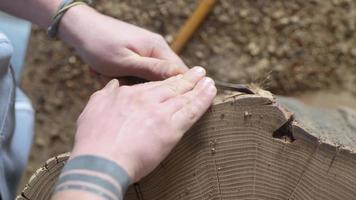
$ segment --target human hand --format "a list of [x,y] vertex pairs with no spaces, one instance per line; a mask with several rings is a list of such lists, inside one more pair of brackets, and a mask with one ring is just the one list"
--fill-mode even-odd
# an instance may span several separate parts
[[216,94],[216,90],[213,80],[205,76],[205,72],[203,68],[195,67],[182,75],[178,75],[163,81],[152,82],[131,86],[120,86],[117,80],[112,80],[101,90],[93,94],[83,112],[78,120],[78,127],[72,157],[85,154],[91,154],[107,158],[113,160],[125,169],[134,182],[139,180],[150,172],[165,158],[187,130],[202,116],[211,104]]
[[71,45],[75,47],[81,57],[97,72],[106,77],[116,77],[133,76],[142,78],[148,80],[161,80],[184,72],[188,69],[183,62],[170,48],[163,38],[163,37],[157,34],[113,18],[101,14],[87,6],[77,6],[72,8],[66,13],[62,19],[59,34],[62,39]]

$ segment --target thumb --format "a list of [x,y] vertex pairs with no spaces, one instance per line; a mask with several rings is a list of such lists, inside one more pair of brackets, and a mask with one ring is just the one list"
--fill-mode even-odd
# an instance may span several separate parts
[[111,80],[115,79],[115,78],[119,80],[120,85],[132,85],[137,83],[135,82],[133,83],[129,78],[125,77],[114,77],[106,76],[95,71],[94,69],[90,68],[89,67],[89,71],[91,75],[91,76],[96,77],[97,81],[103,86],[107,85]]
[[138,79],[135,77],[121,77],[117,78],[109,77],[104,75],[98,74],[97,79],[101,85],[105,85],[112,80],[115,79],[119,80],[120,84],[120,86],[127,85],[133,85],[141,83],[145,80]]
[[144,57],[135,55],[136,56],[131,56],[126,58],[122,60],[122,64],[125,65],[125,71],[123,75],[128,76],[134,76],[142,78],[148,80],[162,80],[178,74],[181,74],[187,71],[188,69],[184,64],[180,63],[176,63],[161,59],[148,57]]

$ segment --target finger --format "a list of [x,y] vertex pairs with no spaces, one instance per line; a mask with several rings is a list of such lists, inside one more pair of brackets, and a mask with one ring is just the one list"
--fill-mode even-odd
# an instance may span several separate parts
[[154,57],[161,58],[161,59],[169,61],[177,64],[177,65],[182,67],[186,72],[188,69],[188,68],[180,57],[171,49],[167,43],[163,43],[165,44],[161,46],[159,46],[158,50],[154,50]]
[[118,80],[117,79],[113,79],[111,80],[107,83],[103,89],[104,90],[112,90],[119,87],[119,85],[120,85]]
[[[180,74],[173,76],[163,81],[153,81],[142,83],[134,86],[140,88],[142,90],[147,90],[154,89],[159,86],[162,86],[162,84],[173,84],[182,79],[183,75],[184,74]],[[119,79],[120,81],[120,85],[123,85],[121,81],[121,79]],[[204,72],[203,72],[205,75],[205,70],[203,68]],[[167,91],[170,93],[171,91],[172,90]]]
[[187,93],[180,95],[165,102],[163,103],[166,103],[166,107],[168,108],[170,113],[172,113],[176,112],[181,109],[187,104],[189,104],[194,95],[196,96],[203,95],[206,93],[207,88],[210,88],[210,85],[213,85],[215,88],[215,84],[213,80],[209,77],[205,77],[197,83],[193,90],[187,92]]
[[[97,81],[99,81],[99,83],[103,86],[104,86],[110,81],[114,78],[112,77],[106,76],[98,72],[91,67],[89,67],[89,72],[92,77],[96,77]],[[121,81],[120,82],[121,84]]]
[[217,90],[212,79],[207,77],[199,81],[199,82],[194,89],[184,94],[171,99],[163,103],[163,107],[169,108],[168,112],[172,113],[171,119],[180,131],[186,132],[204,113],[205,113],[212,103],[215,96],[216,96]]
[[[97,79],[101,85],[105,86],[107,84],[112,80],[114,79],[114,78],[106,76],[101,74],[97,74]],[[120,86],[127,85],[131,85],[129,81],[127,79],[123,78],[117,78],[118,82],[119,80]]]
[[183,67],[176,63],[161,59],[148,57],[144,57],[137,55],[132,55],[119,61],[121,66],[125,66],[125,71],[120,71],[120,76],[134,76],[142,78],[148,80],[162,80],[178,74],[182,74],[188,70],[184,67]]
[[159,101],[161,102],[178,95],[183,94],[190,90],[194,88],[194,87],[198,82],[200,80],[205,76],[206,72],[203,67],[194,67],[182,75],[178,75],[161,82],[161,84],[153,88],[152,89],[154,93],[158,100]]

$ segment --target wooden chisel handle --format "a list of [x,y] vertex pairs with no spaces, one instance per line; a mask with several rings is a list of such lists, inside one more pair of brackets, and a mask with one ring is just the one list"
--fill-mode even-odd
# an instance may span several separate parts
[[182,50],[187,42],[192,36],[202,22],[210,11],[211,11],[217,0],[201,0],[200,4],[185,23],[180,29],[173,42],[171,46],[171,47],[178,55]]

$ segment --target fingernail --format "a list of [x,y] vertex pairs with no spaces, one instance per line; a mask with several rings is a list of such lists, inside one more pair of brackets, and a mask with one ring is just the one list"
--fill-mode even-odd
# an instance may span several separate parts
[[215,84],[214,86],[213,84],[209,86],[207,90],[209,94],[216,94],[217,90],[215,86]]
[[209,85],[214,85],[214,81],[209,77],[205,77],[203,81],[203,86],[206,87],[211,86]]
[[104,88],[112,88],[116,87],[117,84],[118,86],[119,82],[117,79],[113,79],[109,81]]
[[194,67],[192,70],[197,74],[201,75],[205,75],[206,72],[204,68],[200,67]]
[[113,79],[111,80],[106,84],[109,85],[115,85],[119,83],[119,81],[117,79]]

